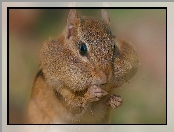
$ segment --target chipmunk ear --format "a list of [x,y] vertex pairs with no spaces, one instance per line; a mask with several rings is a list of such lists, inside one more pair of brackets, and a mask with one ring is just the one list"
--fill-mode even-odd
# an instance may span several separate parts
[[109,27],[110,25],[110,18],[106,10],[104,9],[101,10],[102,18],[106,23],[106,25],[107,23]]
[[67,23],[67,30],[68,28],[67,32],[67,36],[68,40],[71,36],[74,36],[74,27],[75,19],[78,18],[78,13],[77,15],[76,9],[71,9],[68,16]]

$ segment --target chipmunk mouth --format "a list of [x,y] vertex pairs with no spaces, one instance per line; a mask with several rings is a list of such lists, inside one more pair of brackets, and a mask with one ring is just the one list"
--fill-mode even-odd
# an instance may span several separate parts
[[75,95],[80,96],[88,95],[92,97],[98,97],[99,98],[104,96],[108,94],[106,90],[105,89],[106,85],[105,87],[106,83],[102,83],[104,84],[93,84],[89,86],[83,90],[78,91],[74,91]]

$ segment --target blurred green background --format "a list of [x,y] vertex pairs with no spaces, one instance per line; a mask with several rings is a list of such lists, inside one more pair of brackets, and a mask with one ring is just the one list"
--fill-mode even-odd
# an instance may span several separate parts
[[[128,83],[115,92],[123,97],[123,105],[111,112],[111,123],[118,124],[166,124],[166,9],[107,9],[110,16],[112,33],[116,35],[116,37],[124,39],[134,44],[139,54],[141,64],[135,77]],[[36,75],[40,60],[39,59],[39,53],[44,41],[50,37],[53,38],[59,35],[65,27],[67,17],[69,10],[61,9],[10,9],[9,12],[9,123],[21,124],[25,122],[27,103],[28,103],[35,75]],[[78,9],[79,16],[92,16],[101,19],[101,15],[100,10],[94,9]]]

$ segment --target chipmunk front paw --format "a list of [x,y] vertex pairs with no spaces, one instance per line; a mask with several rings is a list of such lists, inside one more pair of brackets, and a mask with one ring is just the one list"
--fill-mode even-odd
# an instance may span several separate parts
[[88,96],[89,101],[97,101],[102,97],[108,94],[108,93],[97,85],[93,85],[89,88],[88,89],[86,95],[87,96]]
[[113,94],[113,96],[112,94],[106,102],[107,105],[113,108],[116,108],[122,105],[122,101],[123,103],[121,96]]

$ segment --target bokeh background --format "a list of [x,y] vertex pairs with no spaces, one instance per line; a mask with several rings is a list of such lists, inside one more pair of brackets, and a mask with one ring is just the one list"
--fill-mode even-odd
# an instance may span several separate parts
[[[118,94],[122,96],[123,102],[122,106],[112,111],[111,116],[111,123],[116,124],[166,124],[166,9],[107,9],[110,16],[112,33],[116,35],[116,37],[124,39],[134,44],[139,55],[141,65],[135,77],[116,92]],[[27,104],[29,100],[32,86],[39,64],[39,53],[44,41],[49,38],[53,38],[59,35],[65,27],[67,17],[69,10],[61,9],[10,9],[9,14],[9,124],[21,124],[25,122]],[[92,9],[78,9],[79,16],[92,16],[101,19],[101,15],[100,10]]]

